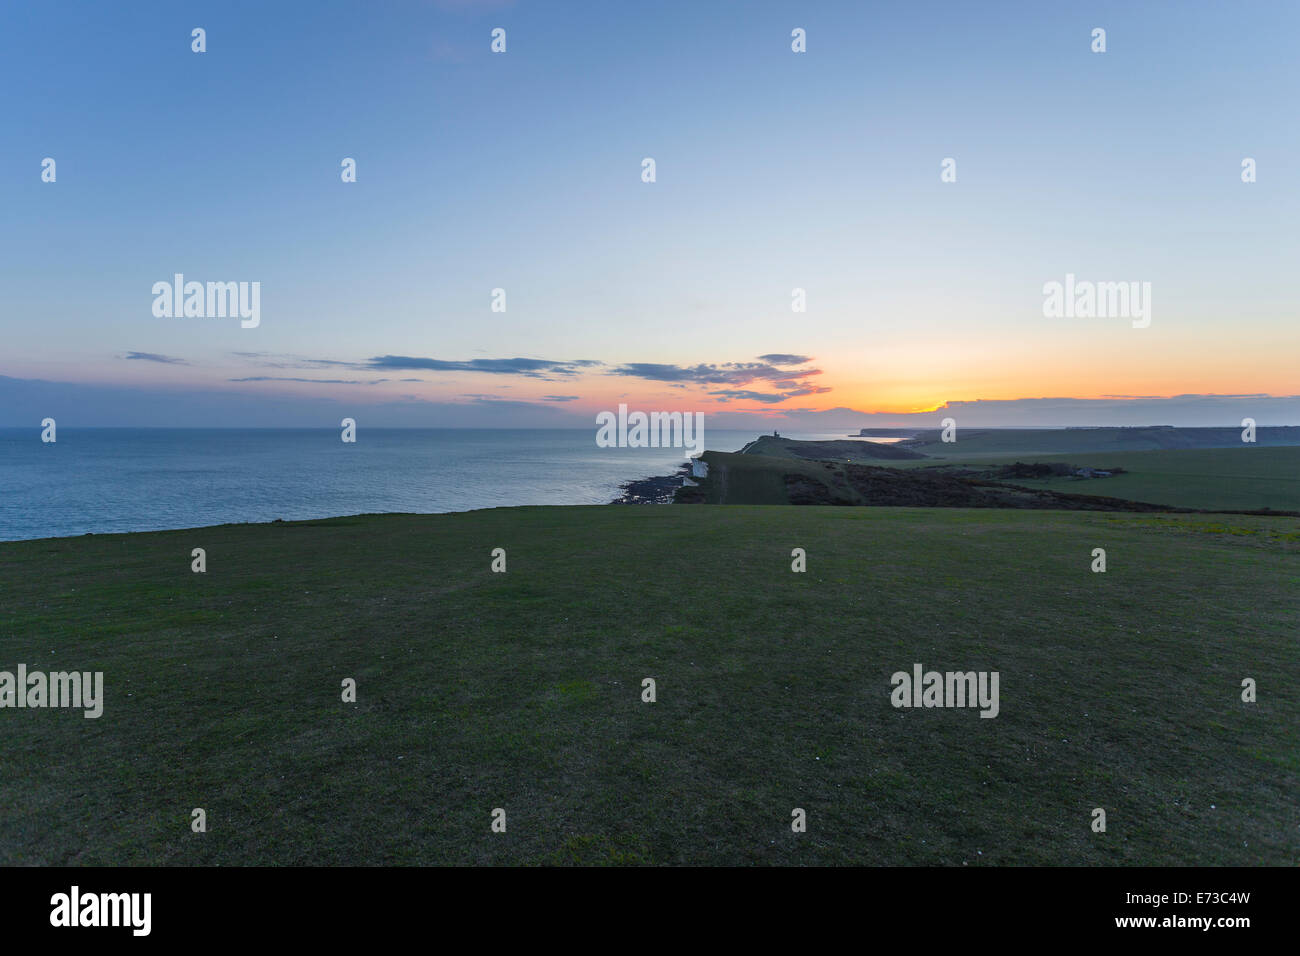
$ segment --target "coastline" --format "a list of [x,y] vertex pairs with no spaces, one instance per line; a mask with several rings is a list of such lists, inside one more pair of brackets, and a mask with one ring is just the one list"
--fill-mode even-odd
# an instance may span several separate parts
[[682,487],[691,474],[691,466],[689,462],[683,462],[672,476],[653,476],[621,483],[620,488],[623,493],[621,497],[610,502],[613,505],[627,505],[668,504],[673,503],[677,489]]
[[[629,480],[673,475],[692,448],[593,448],[592,429],[364,429],[355,444],[343,443],[334,429],[85,429],[60,427],[57,443],[42,443],[33,429],[0,430],[0,484],[8,493],[0,503],[0,541],[215,526],[219,524],[309,520],[366,513],[451,513],[498,507],[556,505],[605,505],[621,497]],[[709,447],[735,450],[754,437],[753,432],[716,429],[710,433]]]

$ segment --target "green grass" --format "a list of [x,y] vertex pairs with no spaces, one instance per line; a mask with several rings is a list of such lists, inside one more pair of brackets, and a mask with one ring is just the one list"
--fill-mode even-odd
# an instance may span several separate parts
[[[1,710],[0,861],[7,864],[749,863],[802,864],[1294,864],[1300,861],[1300,654],[1300,519],[936,509],[672,506],[503,509],[442,516],[389,516],[0,544],[0,666],[105,671],[105,716],[88,721],[75,711]],[[1002,714],[990,721],[971,710],[893,710],[888,676],[916,662],[935,669],[999,670]],[[1242,703],[1239,684],[1247,675],[1259,681],[1259,703]],[[492,548],[508,549],[508,574],[489,573]],[[808,573],[790,573],[791,548],[808,549]],[[1107,548],[1109,572],[1090,573],[1091,548]],[[191,548],[207,548],[208,573],[190,573]],[[206,808],[209,833],[190,833],[191,808]],[[359,703],[340,702],[342,678],[358,679]],[[492,808],[507,808],[508,833],[490,833]],[[791,808],[808,810],[808,833],[790,832]],[[641,678],[657,679],[658,703],[641,703]],[[1107,833],[1089,831],[1092,807],[1107,809]]]
[[1082,452],[1069,454],[993,456],[984,457],[955,455],[943,461],[871,461],[880,466],[910,468],[949,464],[991,467],[1016,461],[1064,462],[1081,467],[1105,468],[1122,467],[1128,473],[1103,479],[1076,480],[1065,478],[1038,480],[1014,479],[1014,484],[1075,494],[1093,494],[1168,505],[1209,510],[1259,510],[1300,511],[1300,447],[1265,447],[1244,445],[1232,448],[1114,452]]
[[912,460],[925,459],[922,454],[894,444],[880,443],[862,439],[831,440],[813,441],[779,438],[764,435],[747,444],[743,450],[744,454],[799,460],[819,460],[854,461],[866,463],[877,463],[883,460]]
[[801,459],[791,455],[776,456],[706,451],[701,457],[709,466],[709,477],[700,482],[700,492],[708,504],[783,505],[789,500],[785,479],[786,474],[797,474],[819,481],[827,481],[828,469],[821,462]]

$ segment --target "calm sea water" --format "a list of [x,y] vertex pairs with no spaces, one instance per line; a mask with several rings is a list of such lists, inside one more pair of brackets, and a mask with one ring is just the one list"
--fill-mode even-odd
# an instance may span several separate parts
[[[338,430],[78,429],[60,427],[56,443],[41,443],[39,428],[0,429],[0,540],[195,527],[222,523],[304,519],[373,512],[448,512],[500,506],[605,503],[619,496],[619,485],[628,480],[670,473],[688,457],[683,449],[606,449],[595,446],[595,428],[574,430],[362,429],[355,444],[341,443]],[[734,452],[757,436],[754,431],[705,430],[706,448]]]

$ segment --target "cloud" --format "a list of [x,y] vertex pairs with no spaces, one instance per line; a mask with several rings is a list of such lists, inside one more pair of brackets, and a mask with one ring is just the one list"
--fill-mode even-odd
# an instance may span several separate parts
[[378,389],[352,389],[335,396],[328,389],[286,390],[270,402],[264,393],[219,383],[213,387],[117,385],[98,385],[9,378],[0,373],[0,427],[27,426],[48,416],[69,427],[145,427],[336,428],[342,417],[354,416],[372,426],[426,428],[574,428],[588,426],[589,418],[568,406],[542,402],[429,401],[427,397],[393,398]]
[[728,389],[712,390],[707,394],[721,396],[726,400],[740,399],[760,402],[764,404],[777,404],[793,398],[824,393],[832,391],[830,387],[813,385],[806,383],[785,383],[794,387],[784,391],[771,393],[748,390]]
[[[339,398],[312,389],[306,394],[286,390],[271,403],[261,391],[220,388],[161,386],[114,386],[0,377],[0,427],[27,427],[47,416],[83,427],[335,427],[340,418],[365,408],[366,422],[387,427],[587,427],[590,420],[567,403],[490,400],[431,401],[426,398],[386,399],[382,390],[354,390]],[[763,431],[856,433],[862,427],[939,428],[941,419],[951,414],[962,427],[1031,427],[1153,425],[1238,427],[1242,417],[1254,417],[1262,427],[1300,423],[1300,395],[1185,395],[1148,399],[1023,398],[1011,400],[951,401],[922,412],[879,412],[849,408],[774,407],[769,398],[755,398],[742,389],[723,389],[726,394],[699,401],[716,402],[708,416],[711,429],[754,428]],[[730,404],[753,400],[751,407]]]
[[[664,383],[680,390],[692,386],[725,386],[712,393],[727,400],[742,398],[773,405],[794,397],[826,393],[830,388],[811,385],[806,379],[822,374],[820,369],[804,367],[812,359],[798,354],[772,353],[759,357],[760,361],[698,364],[693,366],[635,362],[612,366],[594,359],[556,360],[533,358],[477,358],[457,360],[430,357],[388,354],[350,362],[262,352],[237,352],[231,354],[264,367],[279,369],[317,369],[340,367],[361,370],[416,370],[447,373],[476,373],[501,377],[510,376],[553,382],[570,379],[589,369],[608,369],[608,374]],[[231,379],[238,382],[265,381],[326,381],[320,380],[264,377]],[[544,397],[544,402],[561,403],[579,400],[579,396],[558,394]],[[768,393],[745,387],[757,383],[768,383],[775,391]],[[330,384],[362,384],[354,381],[330,380]]]
[[[775,363],[763,362],[737,362],[717,364],[710,363],[691,366],[651,363],[626,363],[612,369],[610,374],[663,382],[688,382],[704,385],[746,385],[756,381],[778,382],[822,374],[820,369],[802,369],[778,368]],[[799,359],[801,363],[779,363],[784,364],[799,364],[808,360],[801,356],[783,356],[779,358]]]
[[[1272,397],[1264,393],[1230,393],[1210,395],[1201,395],[1192,393],[1166,397],[1146,395],[1135,396],[1131,395],[1104,395],[1103,398],[1112,399],[1135,400],[1155,400],[1222,399],[1263,399]],[[1049,399],[1053,400],[1074,401],[1073,399]]]
[[526,410],[534,410],[546,407],[543,403],[516,399],[508,399],[492,394],[464,394],[462,397],[470,400],[469,404],[521,411]]
[[261,367],[280,369],[303,369],[336,367],[349,368],[366,368],[363,363],[336,360],[314,359],[291,354],[262,352],[235,351],[230,354],[247,360]]
[[[611,366],[599,359],[557,360],[519,357],[454,360],[431,357],[387,354],[350,362],[272,353],[237,352],[232,354],[265,367],[279,369],[317,369],[337,367],[359,370],[416,370],[447,373],[475,373],[497,376],[512,376],[553,382],[572,378],[587,370],[606,369],[608,374],[663,383],[680,390],[692,386],[724,386],[716,394],[726,397],[738,397],[746,391],[751,396],[764,395],[753,400],[774,404],[796,396],[820,394],[831,389],[811,385],[806,379],[823,374],[820,369],[805,367],[812,359],[808,356],[786,353],[771,353],[758,357],[760,361],[697,364],[692,366],[671,364],[634,362]],[[769,383],[775,392],[768,394],[745,388],[755,383]],[[544,400],[550,402],[576,401],[579,396],[548,396]],[[270,380],[250,378],[233,381]]]
[[371,385],[383,383],[389,381],[388,379],[378,379],[369,381],[328,379],[313,379],[298,377],[260,376],[227,379],[231,382],[265,382],[272,381],[295,382],[317,384],[342,385]]
[[723,396],[725,400],[738,399],[756,401],[766,404],[773,404],[785,401],[788,396],[778,393],[765,393],[748,390],[717,390],[708,392],[712,395]]
[[556,361],[524,358],[494,359],[446,360],[430,358],[393,355],[372,357],[361,367],[377,369],[415,369],[450,372],[474,372],[546,379],[548,375],[574,376],[581,369],[603,364],[592,360]]
[[136,360],[167,364],[175,364],[186,365],[191,364],[182,359],[154,353],[130,351],[125,355],[121,357],[127,360]]
[[[711,395],[718,396],[722,401],[743,400],[769,405],[779,404],[792,398],[825,393],[833,390],[828,386],[818,386],[806,381],[807,377],[823,374],[820,369],[781,366],[802,366],[813,360],[807,356],[784,353],[770,353],[758,357],[758,362],[705,363],[692,366],[652,363],[626,363],[612,369],[610,374],[668,383],[669,387],[684,388],[684,383],[708,386],[730,386],[707,391]],[[777,391],[765,392],[743,387],[755,383],[767,383]]]

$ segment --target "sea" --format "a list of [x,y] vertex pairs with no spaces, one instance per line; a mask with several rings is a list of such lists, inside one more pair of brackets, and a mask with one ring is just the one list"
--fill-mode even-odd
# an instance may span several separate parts
[[[366,513],[441,513],[507,506],[603,504],[619,498],[621,485],[630,480],[674,473],[689,455],[682,448],[602,448],[595,444],[595,429],[358,429],[356,443],[343,443],[338,429],[80,429],[59,427],[53,444],[41,441],[41,428],[0,429],[0,540],[187,528],[227,523],[296,520]],[[754,431],[705,430],[705,449],[735,452],[758,436]],[[809,440],[850,437],[819,432],[782,435]]]

